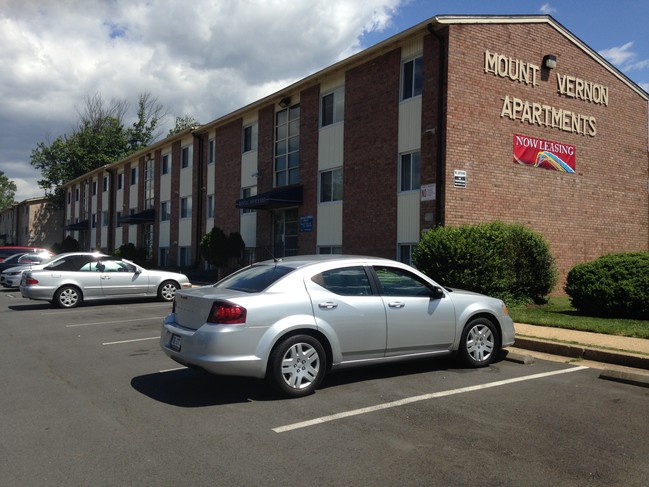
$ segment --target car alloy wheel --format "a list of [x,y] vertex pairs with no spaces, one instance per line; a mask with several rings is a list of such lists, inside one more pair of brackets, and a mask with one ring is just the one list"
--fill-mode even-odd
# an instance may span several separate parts
[[485,318],[476,318],[466,326],[462,336],[461,353],[466,361],[471,365],[475,367],[483,367],[489,365],[493,360],[498,351],[497,331],[492,322]]
[[76,287],[70,286],[64,286],[57,291],[55,297],[55,302],[58,307],[63,308],[72,308],[77,306],[81,303],[82,299],[80,291]]
[[175,296],[175,292],[179,287],[175,282],[171,281],[164,281],[160,286],[158,290],[158,296],[160,300],[169,302],[173,300]]
[[289,338],[280,343],[272,352],[269,363],[268,377],[272,385],[283,394],[292,397],[299,397],[313,393],[323,379],[326,369],[326,357],[323,347],[316,338],[306,335],[298,335]]

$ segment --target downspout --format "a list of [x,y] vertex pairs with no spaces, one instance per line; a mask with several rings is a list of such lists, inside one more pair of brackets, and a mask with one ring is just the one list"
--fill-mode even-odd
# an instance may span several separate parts
[[438,102],[437,125],[436,135],[437,139],[436,170],[437,190],[436,201],[435,226],[444,226],[444,219],[445,183],[445,165],[443,159],[443,144],[445,132],[444,125],[444,111],[443,107],[444,97],[444,81],[446,77],[445,62],[446,46],[445,37],[439,35],[435,30],[432,23],[427,23],[427,30],[438,40],[439,48],[439,61],[438,92]]

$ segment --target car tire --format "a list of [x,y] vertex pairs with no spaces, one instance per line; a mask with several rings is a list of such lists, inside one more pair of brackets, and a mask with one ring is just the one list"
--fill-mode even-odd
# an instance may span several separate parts
[[170,302],[174,300],[176,289],[177,291],[180,287],[176,282],[172,281],[164,281],[159,287],[157,292],[159,300],[167,302]]
[[324,377],[327,366],[327,358],[322,344],[314,337],[307,335],[294,335],[280,342],[271,353],[269,360],[269,365],[267,373],[267,379],[273,388],[286,397],[300,397],[312,394],[319,385]]
[[460,353],[465,362],[474,367],[485,367],[492,363],[497,355],[499,350],[499,342],[497,330],[494,324],[488,318],[477,318],[470,321],[463,330],[460,347]]
[[73,308],[78,306],[82,303],[83,299],[81,291],[77,287],[73,286],[63,286],[56,291],[53,302],[57,308]]

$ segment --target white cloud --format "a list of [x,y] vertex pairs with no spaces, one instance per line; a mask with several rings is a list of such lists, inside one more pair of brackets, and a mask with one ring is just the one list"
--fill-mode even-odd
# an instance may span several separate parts
[[135,104],[139,93],[150,91],[170,112],[170,124],[174,117],[189,114],[204,123],[273,92],[359,50],[359,40],[364,33],[386,29],[403,0],[195,0],[191,2],[130,0],[60,0],[56,2],[0,0],[0,62],[3,67],[0,86],[0,168],[18,184],[17,200],[42,194],[35,184],[40,175],[29,165],[29,154],[36,144],[70,131],[84,105],[85,97],[99,92],[106,101],[114,98]]
[[557,9],[551,6],[550,3],[545,3],[539,8],[539,12],[546,15],[551,15],[557,12]]

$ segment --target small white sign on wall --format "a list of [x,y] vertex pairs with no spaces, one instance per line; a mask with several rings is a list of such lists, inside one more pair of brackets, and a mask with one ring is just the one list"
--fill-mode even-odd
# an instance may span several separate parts
[[454,170],[454,187],[459,188],[466,188],[467,184],[467,172],[463,170]]
[[436,184],[434,183],[432,184],[422,185],[420,189],[420,201],[432,201],[436,199]]

